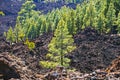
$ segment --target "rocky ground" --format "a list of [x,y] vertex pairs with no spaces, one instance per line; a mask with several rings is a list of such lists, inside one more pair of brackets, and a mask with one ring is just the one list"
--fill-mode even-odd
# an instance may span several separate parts
[[90,28],[86,28],[85,30],[78,33],[74,36],[74,39],[77,46],[77,49],[70,54],[69,57],[72,58],[72,62],[71,66],[72,66],[83,72],[90,72],[97,69],[102,69],[107,67],[111,62],[111,61],[119,56],[120,56],[120,36],[118,35],[113,35],[115,34],[111,35],[100,34],[95,30]]
[[[119,80],[120,78],[120,57],[119,59],[120,53],[120,36],[118,35],[106,35],[100,34],[95,30],[90,28],[86,28],[85,30],[80,32],[75,35],[74,36],[75,43],[77,47],[77,49],[76,49],[68,55],[65,57],[69,57],[71,59],[70,68],[75,68],[76,70],[74,71],[70,71],[63,68],[59,67],[53,70],[48,70],[44,69],[39,65],[39,61],[44,59],[48,49],[47,46],[49,43],[53,35],[52,33],[46,33],[33,41],[35,42],[36,46],[36,48],[31,51],[28,49],[26,45],[25,45],[21,42],[16,44],[10,45],[9,44],[2,36],[0,39],[0,56],[2,56],[6,55],[6,57],[0,57],[0,66],[6,66],[15,71],[23,69],[26,66],[28,71],[30,70],[32,72],[29,74],[28,73],[27,71],[23,73],[21,71],[20,73],[16,72],[19,76],[20,79],[22,74],[29,75],[34,73],[35,77],[32,78],[41,79],[49,78],[46,80],[56,80],[53,78],[60,78],[57,80],[91,80],[105,80],[103,79],[110,80],[115,80],[115,79]],[[5,73],[3,73],[6,68],[1,70],[3,70],[3,72],[2,73],[0,69],[0,74],[3,75],[8,75]],[[16,58],[12,61],[9,55],[14,57]],[[15,67],[14,69],[14,65],[17,66],[17,63],[19,67],[20,65],[20,69],[19,69]],[[24,62],[19,65],[19,60],[21,63],[21,61]],[[8,61],[4,60],[7,59]],[[13,78],[15,77],[10,76]],[[30,79],[29,76],[28,79]],[[67,74],[66,72],[67,70]]]
[[[87,28],[83,31],[79,32],[75,35],[73,36],[75,43],[77,47],[74,51],[67,55],[65,56],[71,59],[71,61],[69,69],[73,68],[77,70],[71,71],[59,66],[52,70],[48,70],[44,69],[39,65],[39,61],[45,59],[45,56],[48,50],[47,46],[49,43],[53,35],[53,33],[46,33],[42,35],[38,38],[32,41],[35,42],[36,48],[31,51],[28,49],[26,45],[22,42],[16,44],[14,43],[11,45],[6,41],[4,37],[2,37],[2,32],[7,31],[10,26],[14,27],[18,11],[19,11],[21,6],[23,2],[22,2],[18,0],[0,0],[0,11],[3,11],[5,14],[5,16],[0,16],[0,79],[9,80],[17,80],[15,79],[21,80],[19,79],[26,80],[56,80],[54,79],[61,80],[120,80],[120,35],[114,34],[99,34],[96,30],[89,28]],[[37,6],[36,10],[41,10],[42,12],[46,14],[46,13],[54,8],[59,8],[64,5],[66,5],[70,7],[75,8],[75,4],[55,3],[42,3],[34,2]]]

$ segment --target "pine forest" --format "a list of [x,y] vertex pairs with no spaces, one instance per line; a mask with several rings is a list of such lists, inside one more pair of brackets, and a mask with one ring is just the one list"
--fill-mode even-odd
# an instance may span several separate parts
[[120,0],[1,0],[0,3],[0,80],[120,80]]

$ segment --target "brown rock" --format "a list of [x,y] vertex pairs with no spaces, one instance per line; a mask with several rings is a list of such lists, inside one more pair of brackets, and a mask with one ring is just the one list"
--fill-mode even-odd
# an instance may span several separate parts
[[19,58],[18,58],[11,54],[6,52],[7,53],[0,53],[0,79],[10,80],[8,79],[13,80],[21,80],[19,79],[24,80],[36,80],[38,77],[35,76],[36,73],[33,73],[31,70],[30,71],[24,63],[24,61],[23,61]]

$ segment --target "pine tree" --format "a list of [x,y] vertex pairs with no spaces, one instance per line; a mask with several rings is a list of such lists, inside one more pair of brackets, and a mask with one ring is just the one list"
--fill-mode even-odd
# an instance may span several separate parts
[[78,32],[81,28],[82,22],[82,17],[83,17],[82,13],[82,9],[80,5],[77,5],[76,8],[76,25]]
[[54,31],[55,30],[60,19],[60,10],[58,9],[55,10],[54,19],[54,26],[52,26],[52,31]]
[[120,3],[119,5],[120,1],[120,0],[113,0],[116,12],[116,16],[118,16],[120,9]]
[[76,22],[76,14],[74,10],[71,10],[70,15],[70,17],[68,22],[69,26],[68,24],[68,29],[70,34],[75,34],[77,29]]
[[119,11],[117,22],[118,27],[117,28],[119,34],[120,32],[120,13]]
[[20,41],[23,41],[25,36],[25,35],[20,25],[18,24],[17,24],[14,29],[15,39],[16,43]]
[[95,27],[95,24],[94,24],[96,20],[95,21],[96,17],[96,12],[95,3],[91,0],[86,8],[86,13],[83,20],[84,24],[83,28],[84,30],[84,27],[89,27],[87,26]]
[[5,36],[6,36],[6,40],[10,42],[10,46],[14,41],[15,43],[15,37],[14,32],[11,26],[8,31]]
[[105,16],[101,13],[100,13],[97,18],[96,27],[97,25],[96,29],[101,33],[105,32]]
[[[26,31],[24,30],[26,33],[26,37],[32,39],[36,38],[38,35],[37,34],[37,30],[36,29],[38,26],[38,22],[36,22],[39,20],[34,18],[36,17],[33,17],[26,20],[26,24],[27,28],[26,26]],[[37,21],[35,21],[36,19]]]
[[36,31],[35,29],[36,33],[37,37],[36,35],[37,38],[40,34],[40,31],[42,23],[42,19],[43,15],[40,15],[36,24]]
[[105,15],[106,5],[106,1],[104,0],[105,1],[97,0],[96,5],[96,9],[98,16],[97,17],[96,24],[95,22],[96,27],[95,28],[101,33],[105,33],[106,31],[106,20]]
[[18,20],[22,25],[26,23],[25,22],[26,18],[31,18],[33,14],[31,13],[33,12],[35,7],[36,7],[34,3],[33,4],[33,0],[25,0],[27,1],[23,4],[21,9],[20,12],[18,12],[17,22]]
[[[56,65],[69,66],[70,59],[66,58],[65,59],[65,55],[69,53],[70,52],[75,49],[75,46],[73,44],[74,40],[72,39],[72,35],[69,34],[66,24],[63,19],[61,19],[58,24],[57,28],[54,33],[54,36],[51,41],[49,45],[48,44],[49,52],[49,53],[45,56],[51,60],[51,61],[43,61],[42,60],[41,65],[42,65],[46,67],[49,67],[47,66],[52,67],[51,66],[53,67],[58,66]],[[46,66],[44,65],[48,63],[49,62],[49,64],[52,64],[50,65],[48,65]],[[53,65],[54,62],[54,66]]]
[[[85,14],[86,14],[87,5],[86,5],[88,3],[84,2],[84,3],[82,3],[82,5],[78,5],[76,9],[76,14],[77,14],[77,21],[76,24],[78,28],[78,31],[85,28],[85,22],[84,21],[85,21],[85,17],[87,16]],[[84,6],[83,6],[84,5]]]
[[38,22],[40,17],[39,16],[40,12],[39,11],[35,11],[34,9],[35,7],[35,3],[34,5],[33,0],[25,0],[27,1],[23,4],[21,9],[19,13],[18,14],[17,20],[16,23],[16,27],[19,25],[21,29],[19,32],[19,33],[22,32],[23,32],[22,36],[24,33],[24,37],[27,38],[33,39],[34,38],[38,36],[39,34],[38,35],[39,30],[35,30],[40,28],[36,28],[39,26],[39,22]]
[[113,3],[110,3],[107,14],[106,15],[107,21],[106,25],[107,29],[107,32],[110,32],[110,29],[111,31],[113,27],[116,23],[116,18],[114,5]]
[[40,30],[40,34],[42,34],[46,32],[46,22],[47,24],[45,17],[42,21],[41,29]]

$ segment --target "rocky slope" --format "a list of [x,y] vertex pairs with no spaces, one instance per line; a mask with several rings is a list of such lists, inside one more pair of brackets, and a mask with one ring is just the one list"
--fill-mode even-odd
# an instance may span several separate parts
[[[94,77],[100,78],[100,76],[103,76],[102,79],[105,78],[110,78],[112,75],[113,79],[115,78],[120,78],[119,73],[118,75],[120,66],[119,64],[120,62],[118,57],[120,56],[120,36],[118,35],[105,35],[99,34],[96,30],[89,28],[85,29],[85,30],[74,35],[75,43],[77,45],[77,49],[76,49],[68,55],[65,57],[69,57],[71,60],[70,67],[74,68],[78,71],[76,72],[69,73],[66,75],[75,75],[72,77],[73,76],[69,76],[72,78],[76,76],[79,78],[81,77],[78,73],[79,70],[79,73],[87,77],[88,80],[92,77],[96,78]],[[53,35],[52,33],[47,33],[43,35],[42,35],[38,38],[34,40],[36,47],[36,48],[31,51],[28,49],[26,45],[25,45],[21,42],[16,44],[10,45],[9,46],[9,42],[5,41],[4,37],[0,38],[0,54],[4,53],[3,52],[14,56],[21,59],[22,62],[23,60],[28,69],[37,74],[37,76],[44,78],[48,76],[44,73],[48,72],[47,74],[53,74],[52,72],[55,72],[57,71],[52,70],[54,71],[50,72],[45,69],[44,69],[39,65],[39,61],[45,59],[45,54],[46,54],[48,50],[47,46],[49,43]],[[71,80],[73,79],[69,79],[67,80]],[[117,75],[118,77],[115,76]],[[112,62],[112,64],[110,63]],[[67,78],[66,76],[65,78]],[[51,78],[49,79],[51,80]],[[115,59],[117,60],[114,60]],[[111,67],[110,65],[111,64]],[[98,73],[95,73],[96,72]]]
[[92,71],[97,69],[101,69],[107,67],[113,59],[118,58],[116,57],[120,56],[120,36],[116,34],[117,35],[111,35],[99,34],[96,30],[89,28],[85,29],[84,31],[80,32],[74,36],[74,39],[77,46],[77,49],[74,51],[73,51],[71,55],[68,56],[73,59],[72,60],[71,66],[72,66],[78,69],[83,72],[87,72]]
[[[69,77],[64,76],[66,80],[71,80],[77,78],[86,78],[90,80],[91,78],[98,79],[100,75],[102,79],[106,79],[110,80],[110,78],[112,78],[111,80],[119,79],[120,77],[120,57],[119,59],[120,53],[120,35],[113,35],[99,34],[96,30],[89,28],[87,28],[83,31],[79,32],[75,35],[73,37],[75,41],[77,48],[72,52],[68,55],[65,56],[71,59],[70,68],[74,68],[78,71],[76,72],[70,72],[67,74]],[[56,77],[56,76],[53,76],[54,72],[56,72],[56,70],[48,71],[44,69],[39,65],[39,61],[45,59],[45,56],[48,50],[47,46],[49,43],[53,35],[53,33],[46,33],[42,35],[34,40],[33,41],[35,42],[36,48],[30,51],[26,45],[22,42],[15,44],[10,45],[3,37],[0,37],[0,78],[7,78],[6,80],[11,78],[15,78],[11,80],[13,80],[17,78],[19,79],[23,79],[27,80],[28,79],[35,80],[39,77],[39,79],[49,77],[49,80],[53,80],[50,78]],[[14,27],[18,11],[19,11],[21,6],[23,2],[22,2],[18,0],[1,0],[0,3],[0,11],[3,11],[5,14],[5,16],[0,16],[0,34],[4,33],[3,32],[8,30],[9,26],[10,26]],[[69,7],[75,8],[75,4],[54,3],[47,3],[49,4],[34,2],[37,6],[36,10],[40,10],[44,13],[46,13],[54,8],[59,8],[64,5],[71,6]],[[58,74],[60,73],[56,73],[58,78],[62,78]],[[48,72],[46,76],[46,74],[40,74],[46,72]],[[12,75],[8,75],[9,72]],[[24,71],[23,69],[25,69],[25,73]]]
[[27,65],[25,65],[25,62],[21,60],[21,58],[16,57],[13,55],[9,53],[1,53],[0,56],[0,76],[1,74],[0,78],[3,78],[5,80],[14,80],[18,79],[25,80],[36,80],[37,79],[38,80],[42,80],[40,78],[38,79],[37,78],[35,75],[37,75],[31,71],[31,70],[27,68]]

